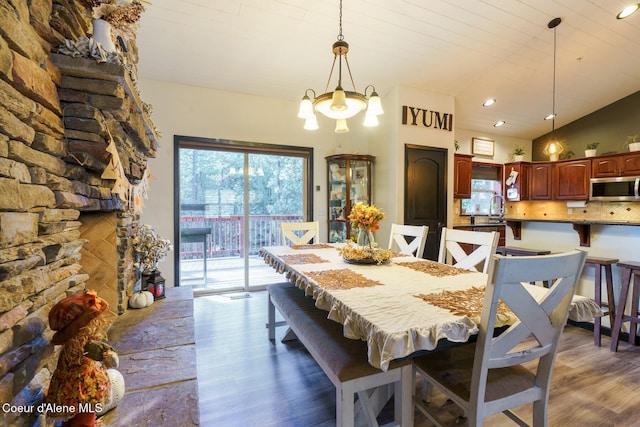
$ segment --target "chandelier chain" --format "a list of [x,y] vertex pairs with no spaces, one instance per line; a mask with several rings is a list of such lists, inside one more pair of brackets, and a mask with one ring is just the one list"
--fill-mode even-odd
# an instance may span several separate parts
[[340,0],[339,5],[339,33],[337,38],[339,41],[343,41],[344,39],[342,28],[342,0]]

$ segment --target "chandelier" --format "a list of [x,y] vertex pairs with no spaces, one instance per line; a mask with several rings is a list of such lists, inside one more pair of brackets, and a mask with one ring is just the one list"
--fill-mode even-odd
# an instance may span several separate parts
[[543,154],[549,156],[550,160],[554,161],[558,160],[559,155],[564,151],[564,147],[562,143],[555,138],[555,119],[556,115],[555,110],[556,76],[556,28],[561,23],[562,19],[558,17],[551,20],[548,24],[548,28],[553,29],[554,31],[553,65],[553,77],[552,100],[552,113],[545,118],[545,120],[552,120],[552,129],[549,143],[548,141],[543,150]]
[[[349,131],[346,119],[352,118],[366,108],[364,126],[378,126],[377,116],[383,114],[381,101],[373,85],[366,86],[363,94],[357,91],[353,79],[347,57],[349,46],[342,33],[342,0],[339,2],[339,33],[336,41],[332,47],[334,57],[324,94],[317,96],[313,89],[307,89],[300,103],[298,117],[305,119],[304,129],[309,130],[319,129],[315,112],[318,112],[329,118],[336,120],[335,133],[344,133]],[[344,91],[342,84],[342,70],[343,58],[353,90],[354,91]],[[338,63],[338,80],[337,85],[333,92],[328,91],[336,62]],[[371,88],[369,99],[366,91]],[[313,100],[308,96],[312,92]]]

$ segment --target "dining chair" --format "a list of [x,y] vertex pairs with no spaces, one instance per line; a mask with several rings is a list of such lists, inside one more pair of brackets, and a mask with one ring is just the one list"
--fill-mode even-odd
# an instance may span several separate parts
[[499,233],[495,231],[485,232],[453,229],[444,227],[446,228],[442,228],[438,262],[448,264],[457,267],[487,273],[491,257],[496,251],[499,237]]
[[[388,248],[394,252],[398,252],[402,254],[413,255],[422,259],[428,233],[428,226],[403,225],[394,223],[391,226],[389,244]],[[407,237],[412,238],[408,241]]]
[[[430,386],[434,386],[461,408],[466,416],[470,427],[482,426],[485,417],[502,412],[520,425],[527,425],[523,419],[510,410],[515,407],[533,402],[533,427],[547,426],[547,410],[552,372],[560,337],[567,319],[570,305],[587,255],[587,251],[575,250],[568,252],[541,256],[509,257],[494,254],[489,273],[489,279],[486,287],[476,343],[455,347],[414,358],[414,374],[423,376]],[[496,335],[496,320],[501,300],[518,319],[506,331]],[[534,298],[527,290],[528,283],[549,278],[554,278],[543,296]],[[414,406],[437,425],[442,425],[434,413],[433,409],[420,398],[414,396]]]
[[283,245],[301,245],[311,243],[317,243],[319,238],[319,221],[314,221],[310,222],[281,222],[282,238]]

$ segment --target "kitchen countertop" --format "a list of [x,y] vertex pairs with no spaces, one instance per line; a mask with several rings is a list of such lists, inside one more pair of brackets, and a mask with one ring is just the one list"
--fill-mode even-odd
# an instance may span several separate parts
[[572,224],[574,230],[578,233],[580,245],[586,247],[590,246],[591,225],[607,225],[630,226],[639,226],[640,222],[622,221],[602,221],[579,219],[569,219],[565,218],[561,219],[519,218],[504,218],[503,223],[489,223],[485,222],[473,224],[467,223],[462,223],[454,224],[453,228],[471,227],[475,229],[484,227],[488,228],[490,227],[494,228],[500,226],[509,226],[513,233],[513,239],[519,241],[522,236],[522,223],[526,222],[557,223]]
[[640,225],[640,223],[636,222],[626,221],[601,221],[578,219],[543,219],[535,218],[537,219],[521,218],[505,218],[503,223],[512,222],[545,222],[568,223],[576,224],[593,225],[630,225],[635,226]]
[[454,223],[453,228],[464,227],[472,227],[477,228],[488,227],[505,226],[506,224],[506,220],[505,222],[499,223],[485,223],[487,222],[471,224],[472,223],[461,223],[455,224]]

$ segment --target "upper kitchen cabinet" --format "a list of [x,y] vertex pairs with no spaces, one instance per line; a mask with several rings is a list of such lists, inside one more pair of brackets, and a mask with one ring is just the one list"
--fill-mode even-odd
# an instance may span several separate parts
[[587,200],[589,197],[589,184],[591,176],[591,159],[582,159],[580,160],[564,161],[555,163],[553,170],[553,198],[556,200]]
[[624,176],[629,176],[640,175],[640,152],[632,152],[630,153],[626,153],[596,157],[591,159],[592,169],[592,177],[597,178]]
[[471,197],[471,188],[472,166],[472,155],[462,154],[456,154],[454,156],[454,198],[459,199],[467,199]]
[[542,163],[533,163],[531,166],[530,200],[551,200],[552,198],[553,163],[547,162]]

